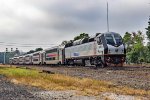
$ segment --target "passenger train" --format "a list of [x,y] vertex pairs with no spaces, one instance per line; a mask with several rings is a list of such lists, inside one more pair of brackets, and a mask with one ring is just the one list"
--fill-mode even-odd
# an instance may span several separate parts
[[64,46],[59,46],[43,50],[43,51],[36,52],[32,54],[29,54],[17,57],[14,57],[10,59],[10,63],[13,64],[37,64],[41,65],[52,64],[74,65],[81,65],[85,66],[88,65],[92,65],[102,67],[110,66],[114,65],[118,65],[123,66],[121,65],[125,62],[126,52],[125,46],[121,37],[120,34],[113,32],[108,32],[104,33],[100,33],[94,34],[96,35],[92,37],[88,37],[75,41],[71,41]]

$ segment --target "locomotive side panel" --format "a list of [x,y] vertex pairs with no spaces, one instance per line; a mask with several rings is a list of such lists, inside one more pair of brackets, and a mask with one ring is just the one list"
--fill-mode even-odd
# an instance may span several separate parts
[[96,55],[95,48],[95,43],[93,42],[89,42],[91,43],[80,44],[82,45],[73,46],[66,48],[65,49],[65,58],[68,59],[77,58],[75,59],[80,58],[82,57],[83,58],[92,56]]

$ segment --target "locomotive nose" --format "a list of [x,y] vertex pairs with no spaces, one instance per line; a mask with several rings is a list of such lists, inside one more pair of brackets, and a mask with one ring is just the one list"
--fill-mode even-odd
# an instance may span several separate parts
[[118,49],[115,49],[115,52],[118,52]]

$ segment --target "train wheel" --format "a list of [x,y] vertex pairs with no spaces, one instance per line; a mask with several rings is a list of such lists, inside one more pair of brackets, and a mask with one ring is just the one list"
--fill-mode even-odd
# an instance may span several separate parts
[[111,63],[107,63],[106,66],[108,67],[112,67],[112,64]]
[[92,58],[90,58],[90,63],[91,65],[95,65],[95,60]]
[[99,66],[102,68],[106,67],[105,66],[103,63]]
[[61,64],[61,62],[58,62],[57,65],[60,66]]
[[106,65],[101,62],[100,64],[94,65],[98,68],[104,68],[105,66]]
[[69,66],[69,60],[66,60],[64,63],[64,65]]
[[103,68],[107,66],[101,59],[100,62],[100,67]]
[[85,62],[85,66],[91,66],[91,64],[90,60],[85,60],[84,64]]
[[82,60],[82,66],[83,66],[87,65],[85,64],[85,60]]
[[101,59],[100,57],[96,59],[96,66],[98,66],[100,68],[104,68],[105,66],[105,65]]
[[73,66],[74,65],[74,61],[72,60],[71,60],[68,62],[70,63],[68,64]]

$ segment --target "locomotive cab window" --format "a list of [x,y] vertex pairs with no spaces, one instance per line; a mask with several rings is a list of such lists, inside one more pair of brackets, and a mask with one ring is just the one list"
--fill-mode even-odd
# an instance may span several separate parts
[[88,43],[89,39],[90,38],[85,38],[82,40],[82,44],[87,43]]
[[98,45],[101,45],[102,44],[101,37],[98,37],[97,40]]
[[112,45],[114,46],[115,44],[114,38],[113,38],[112,34],[105,34],[105,37],[107,44]]
[[114,34],[114,37],[117,45],[119,45],[123,44],[123,42],[121,36],[118,34]]

